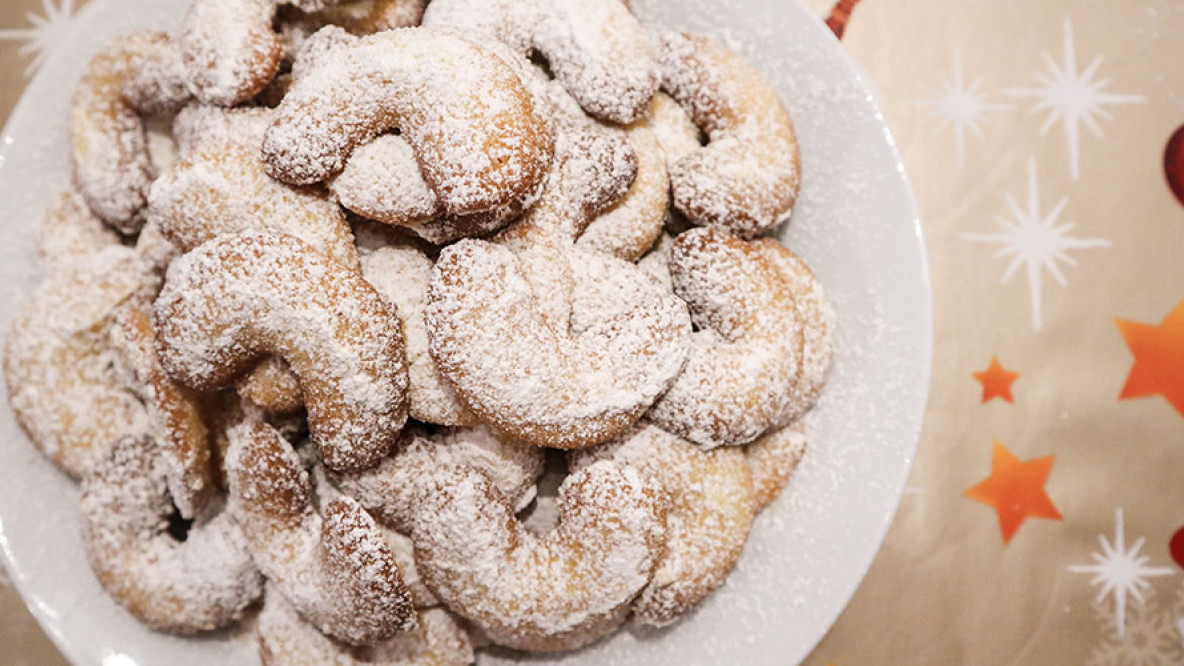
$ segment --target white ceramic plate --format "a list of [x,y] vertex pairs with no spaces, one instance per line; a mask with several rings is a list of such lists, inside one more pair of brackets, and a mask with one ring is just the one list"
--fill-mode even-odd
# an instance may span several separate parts
[[[872,95],[841,47],[814,15],[794,0],[635,0],[636,11],[650,27],[692,30],[712,35],[744,53],[769,77],[791,109],[801,142],[805,184],[785,240],[818,272],[840,314],[835,370],[824,398],[811,417],[811,443],[806,459],[783,497],[759,517],[741,562],[724,585],[692,616],[665,631],[626,631],[581,653],[533,659],[577,664],[789,664],[804,658],[837,617],[865,573],[896,510],[914,454],[926,401],[931,357],[931,290],[922,233],[904,169]],[[86,564],[77,530],[77,487],[38,455],[19,430],[6,403],[0,409],[0,541],[11,578],[42,625],[73,663],[112,666],[140,664],[251,664],[257,661],[252,637],[242,630],[201,639],[180,639],[147,631],[104,595]],[[89,58],[107,39],[136,28],[176,29],[186,0],[95,0],[81,11],[69,36],[31,84],[4,131],[0,151],[0,326],[5,332],[22,301],[40,277],[34,254],[40,217],[51,197],[68,183],[67,107],[73,86]],[[484,658],[489,664],[509,660],[501,655]]]

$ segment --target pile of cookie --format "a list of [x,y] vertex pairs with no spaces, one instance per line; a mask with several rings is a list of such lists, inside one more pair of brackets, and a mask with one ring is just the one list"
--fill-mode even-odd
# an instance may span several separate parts
[[[46,213],[40,255],[48,274],[7,337],[4,366],[10,403],[34,446],[81,485],[82,531],[90,564],[106,592],[136,618],[157,630],[194,635],[253,617],[264,663],[470,663],[483,644],[547,651],[575,649],[607,635],[629,620],[662,627],[699,605],[728,576],[744,547],[755,514],[777,497],[806,449],[801,417],[819,398],[831,364],[834,315],[811,269],[765,232],[788,219],[799,192],[800,166],[793,124],[769,82],[734,52],[700,35],[647,33],[620,0],[238,0],[195,0],[178,35],[142,31],[112,41],[89,63],[71,107],[73,182]],[[545,467],[563,478],[556,495],[538,491]]]

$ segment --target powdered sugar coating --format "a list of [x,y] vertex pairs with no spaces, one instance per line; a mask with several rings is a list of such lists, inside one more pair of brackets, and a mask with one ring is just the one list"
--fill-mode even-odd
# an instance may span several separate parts
[[322,21],[327,25],[339,25],[354,35],[368,34],[397,28],[418,26],[421,21],[427,0],[345,0],[333,6],[323,8],[313,13],[306,13],[306,17]]
[[313,12],[322,11],[336,6],[345,0],[285,0],[298,10],[306,12]]
[[[355,150],[342,172],[329,182],[329,188],[346,208],[367,218],[407,228],[431,243],[442,244],[466,237],[485,236],[499,229],[535,204],[554,175],[561,157],[556,157],[551,163],[549,175],[521,197],[486,211],[464,215],[449,215],[423,177],[410,143],[400,135],[386,134]],[[550,81],[524,57],[499,43],[491,42],[485,47],[515,72],[530,96],[532,105],[546,122],[549,133],[575,127],[586,128],[591,125],[573,99],[556,84]],[[556,145],[555,153],[563,153],[562,145]]]
[[263,155],[270,174],[294,185],[319,182],[340,171],[355,147],[396,126],[416,151],[423,175],[447,213],[454,215],[479,213],[520,198],[542,180],[550,159],[551,139],[514,71],[484,48],[461,38],[419,28],[398,29],[356,39],[333,27],[320,30],[301,51],[293,83],[264,139]]
[[[357,258],[351,231],[341,210],[321,192],[311,188],[294,188],[275,181],[265,174],[258,148],[275,112],[257,108],[228,109],[192,103],[179,114],[174,125],[184,155],[154,183],[149,197],[148,222],[160,227],[180,250],[187,251],[220,234],[251,230],[271,230],[295,236],[350,268],[357,268]],[[239,392],[267,412],[286,413],[300,409],[304,404],[298,381],[281,359],[268,358],[239,382]]]
[[113,325],[110,334],[111,345],[119,353],[129,386],[145,405],[149,422],[149,430],[156,443],[172,500],[183,517],[193,518],[209,503],[215,490],[214,472],[211,459],[211,436],[204,422],[198,395],[171,380],[165,372],[156,355],[149,303],[144,299],[133,299],[120,306],[113,315]]
[[635,261],[647,252],[663,229],[669,202],[669,181],[663,149],[652,131],[639,121],[625,130],[637,159],[637,174],[630,188],[615,205],[590,222],[577,241],[577,247],[607,253],[629,261]]
[[[458,215],[448,213],[423,175],[413,147],[400,133],[386,133],[354,150],[342,171],[328,182],[329,189],[344,207],[366,218],[406,228],[430,243],[443,244],[464,237],[484,236],[497,230],[531,206],[541,194],[545,178],[513,199],[484,211]],[[484,44],[489,53],[512,70],[529,95],[532,106],[546,124],[547,140],[551,141],[552,123],[545,113],[551,100],[544,89],[547,85],[525,58],[496,43]],[[310,49],[304,60],[317,52]]]
[[360,36],[392,29],[419,26],[427,0],[345,0],[337,4],[306,12],[291,5],[280,5],[276,19],[284,45],[285,61],[293,61],[307,38],[325,26],[335,25],[356,36]]
[[763,246],[792,292],[798,309],[798,318],[802,322],[803,344],[801,371],[795,386],[794,397],[787,406],[778,420],[778,424],[788,424],[799,417],[816,403],[826,383],[834,357],[834,330],[836,326],[836,315],[826,296],[822,283],[804,261],[775,239],[766,238],[759,241]]
[[486,211],[464,215],[449,215],[444,212],[438,198],[424,179],[410,143],[400,135],[384,134],[355,149],[342,172],[328,182],[329,190],[345,208],[366,218],[405,228],[429,243],[444,244],[465,237],[485,236],[501,228],[535,203],[542,188],[542,182],[516,199]]
[[342,205],[367,219],[403,226],[432,219],[439,212],[439,204],[434,192],[423,178],[412,145],[400,135],[384,134],[354,150],[343,170],[328,182],[329,189]]
[[707,448],[748,443],[774,424],[791,400],[801,364],[803,338],[795,300],[777,268],[759,243],[740,239],[720,229],[709,227],[684,232],[673,242],[669,264],[674,290],[689,306],[698,331],[694,332],[687,364],[671,388],[654,405],[646,416],[664,429]]
[[744,548],[755,512],[752,478],[743,450],[731,447],[704,450],[651,424],[644,422],[613,442],[568,454],[574,471],[600,460],[613,460],[632,465],[661,485],[669,498],[666,549],[650,583],[633,604],[634,615],[644,624],[666,626],[702,603],[724,580],[734,567]]
[[33,293],[8,334],[4,356],[4,370],[9,402],[18,422],[33,444],[58,467],[75,479],[83,476],[103,449],[120,436],[142,434],[148,430],[147,416],[138,399],[127,389],[117,371],[117,363],[107,338],[110,315],[119,305],[134,297],[145,286],[146,272],[134,250],[116,244],[77,261],[75,266],[55,274]]
[[181,543],[166,532],[172,506],[156,443],[150,436],[128,436],[116,441],[101,457],[82,483],[81,509],[83,538],[92,569],[107,593],[140,621],[155,629],[184,634],[213,630],[238,620],[262,592],[262,579],[254,564],[243,535],[228,513],[215,506],[197,518]]
[[793,125],[785,108],[769,82],[737,54],[704,36],[669,33],[659,36],[657,50],[662,76],[662,89],[669,93],[708,136],[708,144],[682,157],[670,167],[674,206],[694,224],[722,227],[744,237],[754,237],[789,217],[801,183],[799,151]]
[[251,230],[268,230],[288,234],[302,240],[334,260],[350,268],[357,269],[357,258],[351,231],[339,207],[315,189],[291,187],[269,178],[259,157],[259,147],[265,129],[274,112],[267,110],[225,110],[213,107],[183,117],[186,153],[152,185],[149,200],[148,215],[181,252],[186,252],[219,235]]
[[658,70],[644,29],[619,0],[433,0],[424,15],[423,25],[454,30],[482,38],[500,41],[523,55],[536,51],[545,57],[554,76],[590,115],[612,122],[627,124],[643,115],[658,85]]
[[432,261],[424,252],[410,245],[390,245],[366,254],[361,262],[363,276],[376,290],[393,304],[402,323],[409,369],[409,415],[416,420],[441,425],[474,425],[479,421],[456,397],[452,388],[440,375],[429,352],[428,334],[424,320],[428,286],[431,277]]
[[677,102],[667,94],[659,92],[655,94],[648,112],[644,119],[645,124],[651,129],[662,148],[668,168],[672,166],[685,156],[701,147],[701,131]]
[[229,430],[230,446],[226,459],[231,511],[243,530],[258,568],[304,619],[325,634],[354,645],[371,645],[415,628],[415,612],[390,549],[374,520],[354,501],[344,497],[331,500],[318,512],[313,510],[311,481],[297,454],[273,427],[247,420]]
[[145,224],[136,240],[135,249],[142,259],[149,267],[154,276],[161,281],[168,266],[180,253],[168,238],[161,232],[159,224],[149,220]]
[[744,452],[752,477],[757,510],[763,510],[779,495],[786,485],[807,451],[806,419],[800,418],[787,425],[773,429],[744,447]]
[[193,0],[184,21],[180,42],[186,84],[195,97],[208,104],[231,106],[248,100],[265,87],[278,70],[283,52],[282,40],[271,28],[278,0]]
[[310,431],[323,461],[334,469],[364,469],[386,455],[406,419],[407,370],[400,323],[389,305],[361,276],[290,236],[260,233],[218,236],[173,263],[154,311],[158,351],[165,369],[175,380],[202,391],[228,386],[264,355],[274,354],[285,358],[300,381],[307,407]]
[[492,240],[514,252],[521,273],[535,294],[537,314],[545,325],[559,331],[567,331],[570,322],[572,293],[575,287],[570,255],[574,242],[592,219],[622,197],[636,177],[637,158],[622,131],[589,121],[579,110],[573,99],[556,85],[547,87],[551,106],[560,116],[557,126],[555,155],[541,199],[524,215],[497,234]]
[[530,210],[497,235],[496,241],[519,252],[538,244],[557,243],[569,247],[596,216],[604,212],[625,196],[638,175],[638,157],[623,130],[585,121],[561,122],[556,134],[555,154],[542,196]]
[[440,602],[421,579],[414,557],[414,544],[410,538],[390,528],[380,524],[379,526],[391,550],[416,609],[426,609],[440,606]]
[[559,490],[560,525],[541,538],[530,533],[515,519],[511,505],[482,472],[463,466],[443,470],[422,486],[424,508],[413,516],[416,557],[425,580],[447,606],[476,625],[495,643],[524,650],[572,650],[611,632],[625,620],[631,599],[647,584],[663,550],[666,514],[663,493],[632,467],[604,461],[569,476]]
[[188,98],[181,76],[180,58],[175,45],[165,33],[143,31],[129,34],[108,44],[92,59],[78,84],[71,104],[70,119],[73,173],[76,186],[94,214],[122,233],[135,233],[144,222],[140,214],[146,203],[147,191],[156,175],[151,159],[141,116],[176,113]]
[[474,427],[448,428],[433,437],[436,447],[433,455],[439,465],[456,465],[467,464],[483,472],[510,502],[515,512],[523,510],[536,496],[536,482],[543,473],[545,454],[543,450],[511,438],[486,425],[479,425]]
[[[390,548],[404,584],[416,609],[431,608],[441,605],[439,601],[423,582],[419,575],[414,556],[414,545],[409,537],[397,531],[388,525],[379,522],[378,526]],[[333,500],[349,496],[330,480],[330,475],[325,466],[314,458],[306,462],[311,465],[310,474],[312,478],[314,490],[314,504],[318,510],[324,508]],[[376,519],[382,521],[381,513],[371,511],[372,516],[378,513]],[[298,453],[304,453],[308,448],[298,448]],[[404,430],[403,437],[408,437],[408,431]]]
[[257,625],[260,659],[264,666],[353,666],[363,664],[379,666],[466,666],[475,662],[474,651],[466,629],[451,613],[441,607],[419,611],[419,628],[371,647],[361,648],[344,645],[324,635],[302,620],[286,599],[273,588],[268,588]]
[[657,239],[649,252],[637,261],[638,268],[657,280],[667,289],[673,291],[673,284],[669,268],[669,259],[675,237],[669,233],[663,232]]
[[523,265],[511,250],[484,241],[464,240],[443,250],[433,272],[425,318],[428,328],[430,351],[440,370],[471,410],[505,433],[537,445],[571,449],[607,441],[632,424],[671,383],[685,362],[690,324],[685,305],[630,263],[602,255],[572,250],[570,264],[575,287],[566,318],[553,308],[554,297],[537,292],[523,271]]
[[79,260],[96,253],[107,247],[120,244],[120,237],[100,219],[92,213],[82,198],[74,188],[69,188],[58,195],[48,208],[41,222],[40,241],[38,248],[38,259],[52,271],[69,268]]
[[150,160],[158,172],[167,170],[176,159],[178,150],[176,143],[172,135],[172,124],[176,116],[173,112],[163,115],[149,116],[143,119]]
[[299,413],[305,405],[299,378],[293,373],[289,364],[282,357],[269,356],[264,358],[247,374],[237,381],[236,388],[239,395],[267,414],[274,415],[294,415]]
[[393,452],[375,467],[359,472],[330,474],[331,479],[341,490],[379,518],[383,523],[402,533],[410,533],[413,528],[414,515],[423,507],[417,505],[415,485],[442,469],[453,466],[470,466],[485,474],[517,511],[529,504],[535,495],[535,481],[542,472],[544,456],[542,449],[512,439],[483,426],[471,428],[449,428],[436,435],[406,431]]
[[[762,436],[762,440],[769,439],[768,448],[777,449],[782,444],[798,452],[787,452],[785,461],[770,460],[770,465],[783,470],[783,474],[772,470],[780,479],[779,490],[793,470],[804,451],[805,441],[802,432],[792,436],[800,441],[801,446],[781,442],[794,430],[781,427],[791,425],[815,404],[825,386],[833,359],[836,315],[827,298],[822,283],[800,258],[776,239],[762,238],[751,241],[763,250],[793,296],[802,333],[802,346],[800,370],[794,383],[791,396],[785,407],[772,426],[779,429]],[[639,261],[639,267],[673,288],[668,264],[673,237],[664,233],[651,252]],[[773,492],[761,505],[767,504],[777,493]],[[767,448],[754,442],[749,448]]]
[[213,105],[194,102],[185,106],[173,120],[172,130],[180,158],[211,145],[254,142],[257,146],[275,114],[271,109],[258,107],[242,107],[227,109]]

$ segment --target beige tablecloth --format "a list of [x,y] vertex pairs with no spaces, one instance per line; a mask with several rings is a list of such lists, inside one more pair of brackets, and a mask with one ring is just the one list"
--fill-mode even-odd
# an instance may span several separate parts
[[[1184,119],[1184,3],[1177,0],[841,0],[807,0],[837,31],[874,80],[915,186],[930,245],[936,305],[935,369],[929,413],[912,479],[891,532],[854,600],[808,663],[841,666],[876,664],[1184,664],[1184,327],[1184,138],[1170,141]],[[0,116],[6,116],[40,54],[78,7],[69,0],[5,0],[0,3]],[[10,590],[0,588],[0,653],[9,664],[53,664],[61,660]]]

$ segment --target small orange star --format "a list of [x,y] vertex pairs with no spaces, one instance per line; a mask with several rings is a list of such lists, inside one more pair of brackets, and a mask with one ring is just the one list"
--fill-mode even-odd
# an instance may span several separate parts
[[1154,395],[1161,395],[1184,417],[1184,301],[1181,301],[1169,315],[1157,326],[1117,319],[1116,322],[1135,360],[1119,398],[1124,399]]
[[1054,461],[1054,456],[1047,456],[1022,462],[1014,456],[998,441],[993,441],[992,470],[990,477],[964,492],[966,496],[995,508],[1004,542],[1008,544],[1021,524],[1029,517],[1061,520],[1062,517],[1044,490],[1044,486]]
[[1011,388],[1013,383],[1020,377],[1020,373],[1008,370],[1003,367],[996,357],[992,357],[991,362],[986,370],[973,373],[974,378],[982,384],[983,388],[981,402],[985,403],[997,397],[1014,404]]

